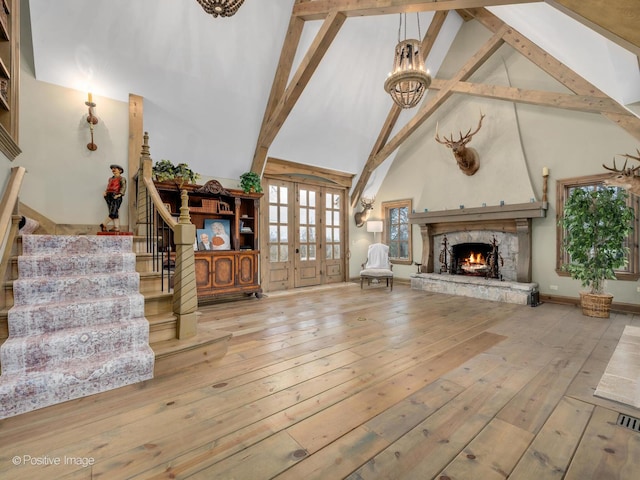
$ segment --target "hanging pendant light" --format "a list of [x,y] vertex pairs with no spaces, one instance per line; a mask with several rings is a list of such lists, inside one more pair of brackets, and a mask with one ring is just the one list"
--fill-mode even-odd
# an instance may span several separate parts
[[196,0],[202,7],[206,13],[211,14],[214,18],[219,16],[224,17],[228,17],[233,16],[242,5],[245,0]]
[[[388,92],[395,103],[402,108],[413,108],[418,104],[431,83],[431,77],[425,68],[424,61],[420,52],[421,46],[420,40],[412,39],[406,39],[406,13],[405,16],[405,39],[400,41],[400,32],[402,28],[402,14],[400,14],[400,24],[398,32],[398,43],[395,48],[395,52],[393,69],[384,84],[384,88]],[[420,32],[419,17],[417,13],[418,19],[418,36],[421,37]]]

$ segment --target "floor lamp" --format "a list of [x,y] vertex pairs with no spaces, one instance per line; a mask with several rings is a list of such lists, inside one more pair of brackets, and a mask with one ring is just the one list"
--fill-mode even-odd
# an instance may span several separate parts
[[374,235],[374,243],[376,243],[376,233],[381,233],[383,230],[383,221],[379,220],[372,220],[366,222],[366,226],[367,232],[373,233]]

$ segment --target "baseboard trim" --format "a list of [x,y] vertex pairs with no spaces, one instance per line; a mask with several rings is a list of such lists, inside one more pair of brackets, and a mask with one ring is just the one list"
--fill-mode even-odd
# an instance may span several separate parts
[[[553,295],[540,294],[540,301],[557,304],[580,306],[580,301],[579,297],[568,297]],[[640,305],[617,302],[614,301],[611,306],[611,312],[630,314],[640,314]]]

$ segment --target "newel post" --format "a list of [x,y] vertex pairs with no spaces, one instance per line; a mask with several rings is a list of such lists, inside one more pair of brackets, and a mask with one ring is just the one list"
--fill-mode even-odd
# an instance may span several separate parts
[[198,304],[195,276],[194,251],[193,246],[196,236],[196,228],[190,221],[188,202],[188,195],[185,189],[181,191],[181,198],[180,217],[174,232],[175,253],[176,257],[175,261],[173,307],[173,312],[178,318],[177,337],[181,339],[195,336],[197,332],[197,308]]

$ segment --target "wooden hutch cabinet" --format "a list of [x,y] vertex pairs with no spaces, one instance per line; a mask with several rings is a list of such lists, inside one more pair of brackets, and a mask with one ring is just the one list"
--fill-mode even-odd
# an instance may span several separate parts
[[[212,180],[203,185],[188,184],[182,187],[188,192],[191,221],[196,227],[195,262],[196,285],[199,300],[204,303],[221,295],[244,293],[248,295],[255,294],[259,299],[262,295],[259,274],[259,242],[258,238],[260,193],[246,193],[241,190],[225,189],[219,182]],[[180,190],[174,182],[156,182],[156,187],[167,207],[176,215],[180,207]],[[202,240],[202,236],[208,240],[208,250]]]

